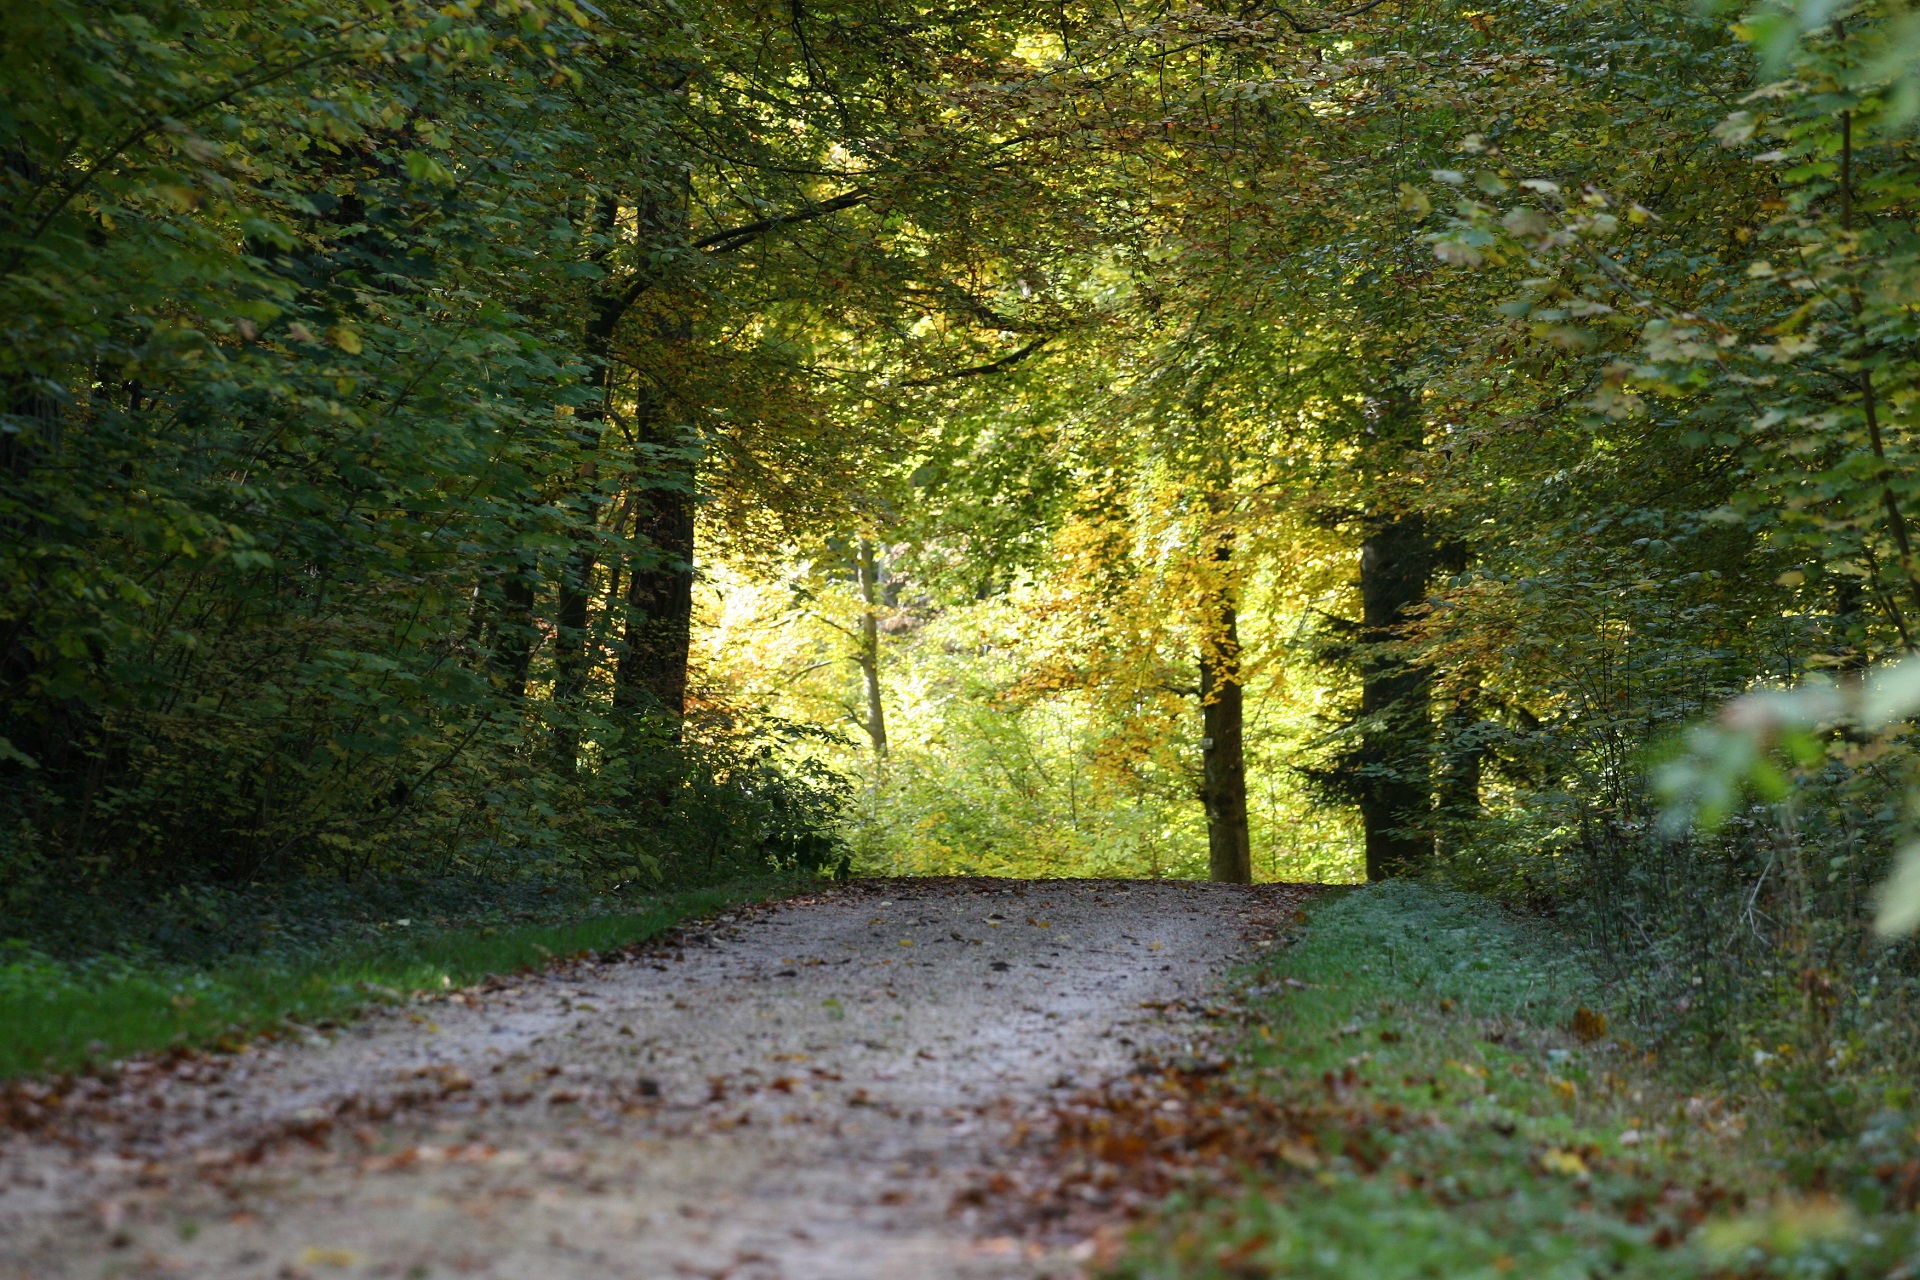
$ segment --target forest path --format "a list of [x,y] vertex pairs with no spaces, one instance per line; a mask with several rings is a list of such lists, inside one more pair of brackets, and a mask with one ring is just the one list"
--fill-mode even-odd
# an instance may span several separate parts
[[513,1280],[965,1280],[1071,1274],[1072,1242],[1017,1240],[955,1198],[1010,1159],[1007,1139],[1057,1091],[1125,1073],[1139,1054],[1179,1054],[1196,1030],[1185,1002],[1203,999],[1238,951],[1267,937],[1300,890],[1160,882],[937,880],[867,882],[706,922],[652,956],[568,965],[491,989],[378,1014],[328,1039],[132,1074],[80,1105],[63,1144],[46,1137],[0,1140],[0,1276],[376,1277],[487,1276]]

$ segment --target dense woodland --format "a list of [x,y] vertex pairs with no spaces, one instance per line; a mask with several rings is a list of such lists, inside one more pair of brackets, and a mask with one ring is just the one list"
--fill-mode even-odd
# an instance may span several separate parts
[[1815,1121],[1856,1114],[1916,1050],[1914,954],[1871,940],[1872,895],[1902,837],[1911,748],[1899,732],[1827,727],[1710,830],[1660,823],[1647,769],[1666,741],[1748,689],[1871,670],[1920,636],[1917,19],[1895,0],[1736,12],[1702,4],[1381,0],[1340,9],[1149,3],[575,0],[14,0],[0,35],[0,908],[17,920],[75,891],[449,874],[570,876],[604,888],[719,879],[756,867],[1337,879],[1432,875],[1563,921],[1608,959],[1648,1024],[1721,1062],[1795,1076]]

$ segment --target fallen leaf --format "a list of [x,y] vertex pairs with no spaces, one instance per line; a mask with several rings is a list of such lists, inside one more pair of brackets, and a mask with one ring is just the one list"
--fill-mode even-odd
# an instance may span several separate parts
[[1549,1172],[1566,1176],[1583,1176],[1590,1172],[1588,1166],[1578,1153],[1559,1148],[1548,1148],[1539,1157],[1540,1166]]
[[359,1264],[362,1255],[352,1250],[338,1248],[308,1247],[299,1255],[299,1262],[303,1265],[318,1265],[336,1267],[351,1267]]
[[402,1080],[430,1080],[438,1084],[443,1091],[449,1093],[469,1091],[473,1088],[473,1081],[464,1071],[450,1064],[435,1064],[411,1069],[400,1072],[398,1078]]
[[1290,1139],[1281,1143],[1277,1149],[1278,1155],[1289,1165],[1307,1171],[1315,1171],[1322,1167],[1323,1162],[1318,1152],[1302,1140]]

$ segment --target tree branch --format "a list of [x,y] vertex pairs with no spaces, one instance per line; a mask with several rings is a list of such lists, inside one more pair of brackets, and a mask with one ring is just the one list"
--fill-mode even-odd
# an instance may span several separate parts
[[1363,14],[1387,2],[1387,0],[1367,0],[1369,1],[1345,12],[1330,16],[1323,20],[1320,25],[1311,25],[1304,23],[1286,10],[1275,6],[1272,11],[1290,26],[1295,33],[1302,34],[1322,32],[1343,21]]
[[866,189],[856,189],[807,208],[710,234],[693,242],[692,247],[717,254],[730,252],[779,227],[812,220],[868,202],[873,196]]
[[1024,360],[1039,351],[1057,335],[1048,333],[1010,354],[994,361],[983,364],[928,377],[906,380],[895,385],[903,387],[921,387],[962,378],[992,374],[1003,371]]

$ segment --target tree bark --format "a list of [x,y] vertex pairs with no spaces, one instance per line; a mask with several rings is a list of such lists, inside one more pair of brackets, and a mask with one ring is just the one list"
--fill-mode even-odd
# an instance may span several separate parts
[[[615,669],[615,707],[630,713],[656,713],[667,717],[669,730],[676,738],[686,712],[695,540],[694,474],[690,464],[674,463],[658,474],[636,500],[634,540],[651,549],[637,553],[629,567],[623,647]],[[666,443],[654,412],[653,444]]]
[[871,539],[862,536],[858,543],[856,567],[864,607],[861,620],[858,660],[864,679],[867,711],[866,727],[876,759],[883,759],[889,754],[879,671],[879,637],[878,620],[880,568]]
[[[642,385],[635,392],[633,438],[639,479],[632,494],[634,553],[628,562],[621,649],[614,670],[613,706],[618,713],[663,716],[669,735],[677,739],[686,710],[695,549],[696,473],[683,433],[669,422],[669,395],[656,381],[652,388]],[[689,235],[691,188],[683,174],[662,198],[643,197],[637,216],[641,242],[685,246]],[[604,295],[604,306],[620,318],[645,294],[672,282],[650,275],[644,261],[627,280]],[[652,366],[659,371],[674,368],[673,347],[688,340],[692,331],[684,319],[660,321]],[[608,324],[609,351],[616,327]]]
[[1211,556],[1221,576],[1210,589],[1199,661],[1199,683],[1202,713],[1203,776],[1201,794],[1208,822],[1210,879],[1220,882],[1244,884],[1253,882],[1244,753],[1244,700],[1241,680],[1236,598],[1228,579],[1234,538],[1230,531],[1217,533]]
[[[557,588],[553,701],[563,707],[579,702],[586,690],[594,664],[593,640],[590,628],[593,578],[599,561],[595,527],[602,506],[592,488],[596,478],[594,462],[588,461],[580,477],[587,489],[581,520],[573,535],[574,545],[565,562]],[[575,416],[596,437],[591,451],[597,451],[614,386],[606,353],[612,334],[590,335],[587,344],[589,356],[601,363],[595,379],[601,400]],[[563,719],[554,728],[555,751],[562,768],[572,769],[577,759],[579,742],[577,726]]]
[[1385,650],[1400,637],[1408,609],[1422,602],[1435,564],[1434,546],[1418,513],[1381,519],[1361,546],[1360,568],[1363,620],[1361,635],[1362,743],[1358,764],[1368,880],[1379,880],[1416,871],[1428,861],[1434,847],[1432,779],[1433,732],[1428,671]]

